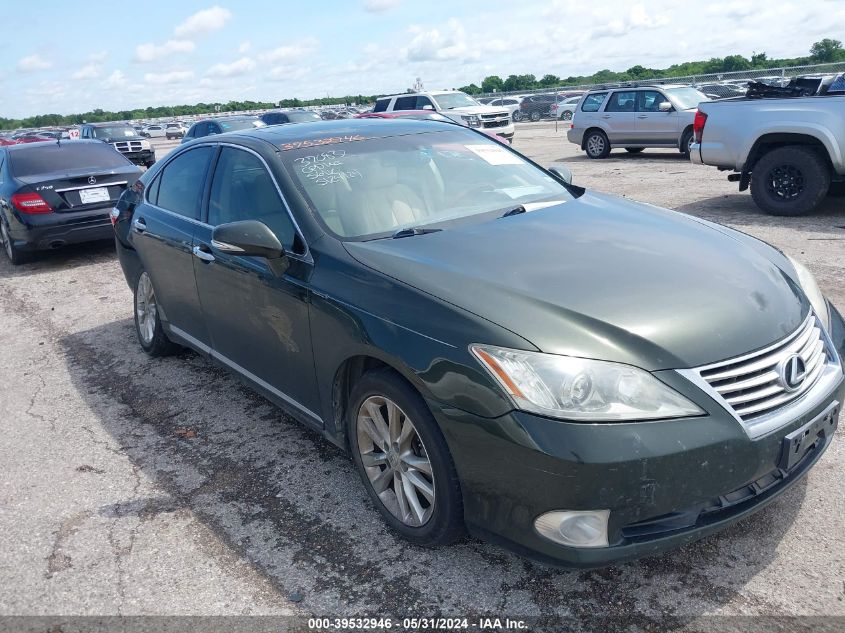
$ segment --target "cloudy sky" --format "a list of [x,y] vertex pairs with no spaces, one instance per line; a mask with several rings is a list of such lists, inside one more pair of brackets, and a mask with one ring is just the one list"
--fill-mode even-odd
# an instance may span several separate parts
[[129,11],[112,1],[88,0],[84,3],[32,0],[5,4],[0,52],[0,117],[16,117],[48,112],[70,113],[99,108],[110,110],[156,105],[253,99],[275,101],[284,98],[403,91],[419,76],[430,90],[477,83],[488,74],[580,75],[606,68],[621,71],[637,63],[653,67],[735,53],[767,52],[771,57],[804,56],[813,40],[845,34],[845,0],[717,0],[713,2],[678,0],[547,0],[542,2],[493,0],[354,0],[242,1],[147,0]]

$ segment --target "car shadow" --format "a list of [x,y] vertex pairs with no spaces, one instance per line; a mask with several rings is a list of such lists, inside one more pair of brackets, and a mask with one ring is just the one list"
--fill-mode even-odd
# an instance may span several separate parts
[[756,206],[748,191],[702,199],[675,208],[675,210],[723,224],[772,228],[781,228],[826,234],[828,239],[837,239],[837,234],[841,234],[841,239],[845,239],[845,202],[840,195],[829,195],[813,213],[807,215],[792,217],[776,216],[765,213]]
[[661,618],[660,630],[671,629],[696,616],[735,602],[746,584],[772,562],[804,499],[806,487],[802,481],[762,512],[714,536],[661,556],[594,571],[561,570],[533,563],[495,546],[469,539],[449,547],[425,550],[395,537],[373,508],[348,457],[316,433],[301,426],[212,362],[187,350],[168,358],[152,359],[141,353],[130,318],[61,337],[60,343],[77,391],[134,466],[158,486],[151,498],[129,498],[99,509],[101,516],[149,516],[186,509],[212,529],[227,550],[259,571],[285,597],[296,591],[304,597],[301,607],[315,614],[406,616],[415,614],[535,616],[530,630],[553,630],[562,617],[588,624],[601,615],[605,630],[627,630]]
[[642,152],[636,153],[630,153],[622,149],[613,149],[609,156],[603,159],[591,159],[585,153],[581,153],[574,155],[568,155],[555,160],[554,162],[573,163],[591,161],[613,164],[615,162],[631,162],[656,160],[661,161],[689,163],[689,159],[676,150],[667,150],[663,149],[658,151],[646,149]]
[[39,251],[32,254],[30,260],[25,263],[13,266],[0,245],[0,279],[7,277],[24,277],[37,274],[48,274],[53,270],[65,270],[88,265],[93,263],[104,262],[115,259],[116,255],[114,240],[102,240],[98,241],[66,246],[59,249]]

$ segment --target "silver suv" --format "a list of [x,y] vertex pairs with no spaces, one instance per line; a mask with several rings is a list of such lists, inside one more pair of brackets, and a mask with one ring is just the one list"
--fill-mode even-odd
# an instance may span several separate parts
[[567,137],[569,141],[580,146],[590,158],[606,158],[613,148],[623,148],[632,153],[640,152],[647,147],[659,147],[678,148],[685,156],[689,157],[689,147],[693,140],[692,126],[697,107],[700,102],[709,100],[704,94],[689,86],[662,86],[623,87],[592,90],[583,96],[577,107]]

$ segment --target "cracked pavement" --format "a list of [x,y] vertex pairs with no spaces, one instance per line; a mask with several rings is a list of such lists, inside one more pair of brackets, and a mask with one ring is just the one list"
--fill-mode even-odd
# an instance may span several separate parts
[[[246,614],[535,616],[550,623],[563,616],[585,621],[599,613],[614,618],[620,629],[646,627],[646,618],[716,615],[845,615],[845,550],[841,538],[845,516],[842,426],[829,450],[805,480],[763,511],[717,535],[662,556],[599,571],[564,571],[536,565],[494,546],[472,540],[434,551],[414,547],[393,536],[370,505],[352,465],[339,450],[299,425],[220,368],[188,351],[167,359],[149,359],[139,350],[132,323],[132,301],[110,243],[69,248],[15,269],[0,259],[0,588],[0,615]],[[545,123],[519,125],[515,147],[543,164],[560,159],[573,170],[574,183],[698,215],[756,235],[807,263],[834,304],[845,309],[845,198],[831,197],[817,216],[791,219],[765,216],[717,170],[689,164],[675,152],[659,150],[636,155],[615,152],[609,160],[591,161],[566,142],[562,127]]]

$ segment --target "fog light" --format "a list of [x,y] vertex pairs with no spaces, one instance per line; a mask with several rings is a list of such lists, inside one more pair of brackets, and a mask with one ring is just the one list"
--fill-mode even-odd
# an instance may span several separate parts
[[610,514],[610,510],[597,510],[593,511],[557,511],[549,512],[539,516],[535,521],[535,528],[543,536],[553,541],[567,546],[587,548],[608,546],[607,526]]

